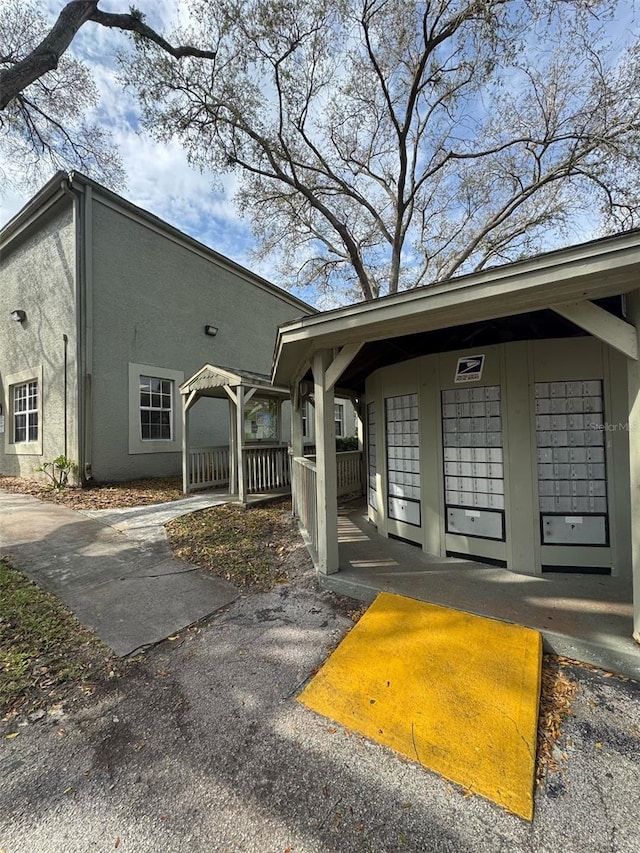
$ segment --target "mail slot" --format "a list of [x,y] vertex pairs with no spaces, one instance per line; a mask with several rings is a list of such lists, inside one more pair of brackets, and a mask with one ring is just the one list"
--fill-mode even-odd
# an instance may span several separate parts
[[447,532],[482,538],[500,540],[504,540],[504,518],[503,513],[494,511],[474,508],[450,507],[447,510]]
[[604,546],[608,545],[607,520],[605,515],[546,515],[542,514],[542,538],[543,544],[569,545],[581,545]]

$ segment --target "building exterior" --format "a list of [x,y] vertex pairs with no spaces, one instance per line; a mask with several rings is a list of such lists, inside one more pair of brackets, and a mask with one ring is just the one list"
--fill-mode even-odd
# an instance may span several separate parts
[[[313,311],[308,305],[78,173],[58,173],[0,232],[0,430],[0,475],[31,476],[39,465],[63,454],[76,462],[83,480],[110,481],[177,474],[181,471],[182,419],[179,385],[208,362],[265,373],[270,370],[274,337],[278,324]],[[229,434],[228,408],[214,399],[199,407],[191,421],[191,444],[228,444]]]
[[[315,395],[316,450],[314,508],[305,515],[318,523],[308,538],[318,544],[314,556],[320,572],[331,573],[339,570],[333,442],[334,387],[341,386],[360,396],[368,474],[368,516],[382,537],[397,536],[440,558],[464,555],[529,575],[581,572],[634,580],[634,637],[640,642],[640,373],[637,350],[640,325],[640,232],[633,231],[464,277],[453,281],[283,324],[278,335],[273,381],[279,384],[313,383]],[[294,482],[300,472],[301,414],[294,405]]]

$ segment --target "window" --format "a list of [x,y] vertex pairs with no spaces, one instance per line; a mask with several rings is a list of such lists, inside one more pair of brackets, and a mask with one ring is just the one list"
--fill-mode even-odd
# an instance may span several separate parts
[[173,436],[173,384],[171,380],[147,376],[140,376],[140,417],[141,437],[142,441],[157,440],[171,440]]
[[13,386],[14,443],[33,442],[38,440],[38,383],[34,380]]
[[344,406],[341,404],[335,404],[334,409],[335,429],[335,433],[336,437],[342,437],[344,434]]
[[184,372],[155,365],[129,363],[128,368],[129,379],[128,392],[128,416],[129,454],[167,453],[180,453],[182,445],[182,422],[180,397],[178,389],[184,381]]
[[29,367],[17,373],[2,376],[5,396],[3,401],[0,390],[0,415],[3,408],[6,413],[6,428],[0,438],[4,446],[4,453],[19,455],[43,455],[43,369],[42,365]]

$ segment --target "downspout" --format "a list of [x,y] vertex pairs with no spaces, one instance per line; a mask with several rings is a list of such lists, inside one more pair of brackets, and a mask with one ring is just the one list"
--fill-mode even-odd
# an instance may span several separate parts
[[64,422],[64,454],[65,458],[68,458],[68,338],[67,334],[63,334],[63,348],[64,352],[63,357],[64,372],[63,381],[63,400]]
[[72,199],[76,242],[75,251],[76,319],[76,350],[78,466],[81,482],[92,481],[92,407],[91,392],[93,336],[92,274],[91,220],[91,188],[86,186],[83,192],[73,185],[73,172],[69,174],[61,183],[61,190]]

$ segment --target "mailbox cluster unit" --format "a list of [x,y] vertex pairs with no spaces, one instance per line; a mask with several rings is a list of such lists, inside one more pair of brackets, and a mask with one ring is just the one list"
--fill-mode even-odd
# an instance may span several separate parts
[[544,382],[535,384],[536,418],[536,432],[539,504],[542,526],[542,540],[544,544],[575,544],[603,546],[608,544],[606,467],[605,463],[603,386],[601,379],[588,381]]
[[368,485],[368,516],[382,534],[418,544],[426,553],[439,557],[467,557],[530,574],[580,572],[624,575],[631,560],[628,408],[625,357],[591,337],[507,342],[478,349],[431,353],[374,370],[366,380],[366,405]]
[[385,401],[385,419],[386,423],[388,506],[389,517],[417,526],[421,524],[420,497],[419,422],[417,393],[388,397]]
[[368,505],[375,508],[377,504],[377,480],[376,457],[376,421],[375,417],[376,411],[374,402],[369,402],[367,405],[367,447],[368,472]]
[[492,385],[442,391],[442,420],[445,480],[446,526],[447,532],[500,540],[504,540],[504,474],[500,387]]

